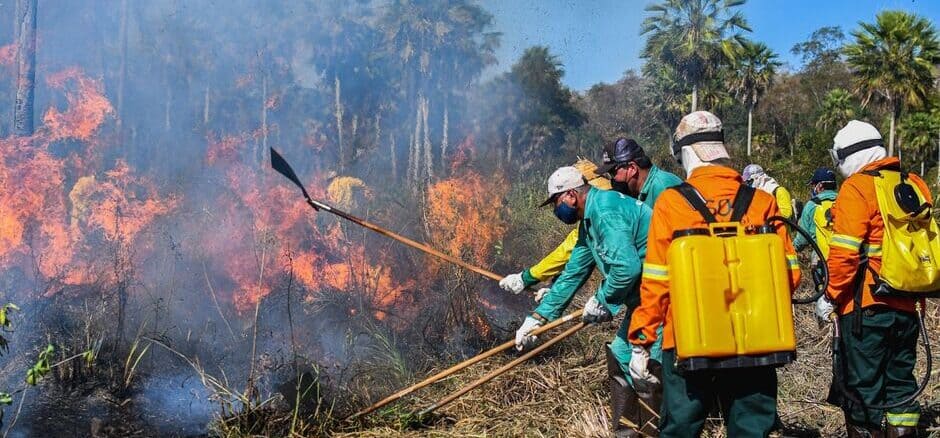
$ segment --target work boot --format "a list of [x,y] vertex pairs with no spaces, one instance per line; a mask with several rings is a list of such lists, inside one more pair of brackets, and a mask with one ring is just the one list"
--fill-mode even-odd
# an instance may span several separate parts
[[640,407],[637,395],[631,386],[622,377],[616,376],[609,376],[609,384],[611,392],[611,419],[614,429],[613,437],[618,438],[630,438],[642,436],[637,432],[637,414]]
[[609,387],[611,394],[611,420],[613,427],[613,437],[618,438],[626,438],[639,437],[638,426],[638,412],[640,408],[637,394],[629,384],[617,360],[608,344],[606,348]]
[[884,438],[885,436],[880,427],[868,427],[847,422],[846,421],[847,438]]
[[908,438],[917,436],[917,431],[916,427],[904,426],[898,426],[888,425],[887,428],[886,438]]
[[[636,389],[636,392],[639,399],[639,408],[637,416],[637,423],[640,427],[640,431],[645,435],[654,436],[658,436],[659,433],[658,428],[663,395],[663,387],[661,383],[652,388],[644,388],[644,390]],[[658,361],[650,360],[648,367],[650,372],[662,383],[662,366]]]

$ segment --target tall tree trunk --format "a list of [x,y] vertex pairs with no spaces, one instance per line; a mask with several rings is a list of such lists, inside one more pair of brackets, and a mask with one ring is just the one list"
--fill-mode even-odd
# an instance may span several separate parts
[[411,160],[410,168],[412,169],[412,186],[413,194],[417,197],[419,190],[419,184],[421,172],[420,157],[421,159],[421,140],[422,128],[421,124],[422,120],[421,107],[420,102],[423,100],[423,96],[419,96],[416,107],[415,128],[412,139],[412,147],[411,147],[413,156]]
[[748,108],[748,113],[747,146],[747,156],[750,157],[752,152],[752,124],[754,104],[750,104]]
[[449,116],[448,107],[445,102],[443,121],[442,139],[441,146],[441,171],[443,176],[447,167],[446,162],[446,157],[448,146],[449,138],[448,134],[449,126]]
[[408,153],[406,165],[406,173],[405,178],[407,183],[413,190],[415,175],[414,177],[415,159],[415,151],[414,153],[415,146],[414,133],[409,134],[408,145]]
[[698,99],[698,84],[693,84],[692,95],[692,104],[691,111],[693,112],[697,111]]
[[164,66],[163,72],[165,85],[165,118],[164,122],[165,131],[168,132],[171,130],[171,118],[170,113],[172,101],[172,88],[170,78],[169,79],[168,62]]
[[507,170],[512,168],[512,161],[513,143],[512,139],[513,135],[513,131],[511,129],[507,134],[507,143],[506,166]]
[[389,133],[389,140],[391,168],[392,177],[392,181],[396,183],[398,182],[397,155],[396,140],[393,133]]
[[268,77],[266,72],[262,72],[262,90],[261,113],[261,128],[262,140],[261,149],[257,155],[259,164],[263,163],[263,159],[268,149],[268,125],[267,121],[268,111]]
[[126,61],[128,40],[127,42],[127,18],[128,14],[127,9],[127,0],[121,0],[119,32],[120,50],[119,71],[117,95],[117,120],[116,120],[119,142],[126,148],[124,144],[124,131],[123,127],[124,115],[124,99],[127,65]]
[[422,111],[423,139],[425,155],[425,167],[426,171],[425,178],[425,188],[430,185],[431,180],[433,177],[433,156],[432,143],[430,139],[428,119],[429,117],[429,98],[424,98],[421,105]]
[[208,130],[208,126],[210,121],[210,85],[207,84],[205,90],[204,98],[203,119],[205,129]]
[[337,128],[338,138],[339,168],[340,173],[345,172],[345,151],[343,135],[343,109],[341,103],[341,87],[340,80],[336,74],[334,77],[335,99],[335,115]]
[[896,126],[897,118],[899,114],[899,104],[892,99],[890,102],[891,110],[890,129],[889,136],[888,155],[893,157],[895,149],[895,144]]
[[17,82],[13,120],[13,135],[18,136],[29,136],[33,134],[34,130],[33,114],[34,98],[36,35],[37,0],[17,0],[16,9],[18,13],[17,34]]

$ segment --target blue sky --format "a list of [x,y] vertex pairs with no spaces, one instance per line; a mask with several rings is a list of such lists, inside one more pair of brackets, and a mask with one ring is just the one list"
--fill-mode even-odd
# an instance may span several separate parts
[[[502,46],[497,53],[499,64],[489,74],[507,70],[526,48],[536,44],[548,46],[561,60],[566,70],[565,83],[576,90],[584,90],[599,82],[615,82],[628,69],[639,69],[643,60],[638,57],[645,39],[638,34],[645,15],[644,7],[651,1],[640,0],[480,0],[481,4],[494,15],[494,30],[503,33]],[[806,40],[813,31],[824,26],[839,25],[847,35],[862,21],[873,21],[876,12],[887,9],[899,9],[915,12],[940,24],[940,0],[749,0],[742,9],[753,31],[748,37],[768,44],[783,61],[798,69],[800,61],[789,52],[793,45]]]

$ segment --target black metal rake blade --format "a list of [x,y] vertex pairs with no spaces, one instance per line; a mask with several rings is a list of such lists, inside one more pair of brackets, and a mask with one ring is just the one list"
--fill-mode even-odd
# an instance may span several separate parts
[[294,171],[284,158],[272,147],[270,150],[272,168],[279,173],[283,175],[290,180],[301,189],[305,198],[309,201],[311,199],[306,190]]

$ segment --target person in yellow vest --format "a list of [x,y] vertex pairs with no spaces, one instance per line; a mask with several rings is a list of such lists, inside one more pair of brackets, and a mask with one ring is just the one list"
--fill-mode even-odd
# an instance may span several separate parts
[[749,164],[743,170],[741,176],[745,183],[750,186],[761,190],[774,196],[781,215],[787,218],[793,218],[794,211],[792,197],[789,191],[778,183],[775,179],[768,175],[760,165],[756,164]]
[[[834,171],[828,168],[817,168],[809,182],[811,189],[812,197],[803,210],[799,220],[800,227],[807,231],[820,248],[824,257],[828,259],[829,241],[832,235],[832,218],[831,209],[836,199],[837,191],[836,177]],[[802,234],[797,233],[793,243],[797,251],[803,250],[811,244]]]

